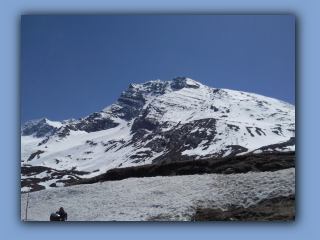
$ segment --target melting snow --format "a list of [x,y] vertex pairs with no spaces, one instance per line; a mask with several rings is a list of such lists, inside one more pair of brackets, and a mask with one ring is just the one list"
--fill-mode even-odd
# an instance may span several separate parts
[[[281,196],[287,196],[295,193],[295,168],[272,172],[251,172],[244,174],[234,174],[226,175],[212,174],[166,177],[138,178],[132,178],[119,181],[112,181],[87,185],[80,185],[69,187],[48,189],[30,193],[29,199],[28,218],[37,221],[49,221],[50,213],[56,211],[62,206],[68,212],[68,221],[145,221],[150,220],[183,221],[190,220],[197,207],[205,207],[226,209],[232,205],[247,207],[256,204],[265,199]],[[21,219],[25,218],[27,194],[21,194]]]

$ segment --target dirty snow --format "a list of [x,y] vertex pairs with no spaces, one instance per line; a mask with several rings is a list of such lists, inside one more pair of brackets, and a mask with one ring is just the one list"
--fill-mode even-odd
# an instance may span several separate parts
[[[56,211],[62,206],[68,212],[68,221],[146,221],[150,220],[183,221],[190,220],[197,207],[204,207],[219,208],[224,210],[233,205],[248,207],[265,199],[281,196],[287,196],[295,193],[295,168],[270,172],[223,175],[213,174],[167,177],[137,178],[132,178],[119,181],[112,181],[87,185],[80,185],[69,187],[49,189],[30,193],[28,212],[28,219],[32,221],[49,221],[50,213]],[[21,220],[25,220],[25,214],[27,194],[21,194]]]

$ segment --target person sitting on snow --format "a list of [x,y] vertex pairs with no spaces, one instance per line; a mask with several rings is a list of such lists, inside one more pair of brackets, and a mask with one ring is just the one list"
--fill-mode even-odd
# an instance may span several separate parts
[[64,210],[62,206],[59,211],[55,212],[60,215],[60,221],[66,221],[67,219],[67,214]]

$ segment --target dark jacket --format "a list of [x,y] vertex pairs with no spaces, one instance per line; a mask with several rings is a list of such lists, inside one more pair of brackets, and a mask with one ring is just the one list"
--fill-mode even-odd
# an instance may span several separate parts
[[55,212],[60,215],[60,221],[66,221],[67,219],[67,213],[63,210],[61,211],[60,209],[59,211]]

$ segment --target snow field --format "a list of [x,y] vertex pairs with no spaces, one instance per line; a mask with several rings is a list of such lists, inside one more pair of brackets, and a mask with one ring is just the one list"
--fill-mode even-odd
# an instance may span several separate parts
[[[232,205],[247,207],[256,204],[265,199],[281,196],[287,196],[295,193],[295,169],[291,168],[274,172],[270,172],[223,175],[213,174],[166,177],[138,178],[132,178],[119,181],[112,181],[87,185],[81,185],[43,190],[29,194],[28,219],[32,221],[48,221],[51,213],[57,211],[61,206],[68,212],[68,221],[143,221],[154,220],[177,221],[189,221],[195,212],[197,207],[205,207],[226,209]],[[21,219],[25,219],[27,194],[21,194]]]

